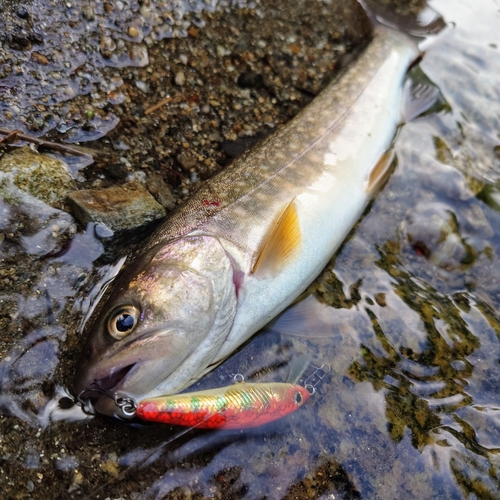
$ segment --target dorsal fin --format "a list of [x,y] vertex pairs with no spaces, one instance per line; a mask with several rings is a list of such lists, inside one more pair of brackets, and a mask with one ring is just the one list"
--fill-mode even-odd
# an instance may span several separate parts
[[252,273],[261,276],[274,276],[292,260],[296,257],[302,239],[296,206],[295,197],[288,205],[275,224],[265,237],[262,243],[259,254],[252,268]]
[[365,190],[369,196],[374,196],[387,179],[391,171],[391,167],[395,157],[394,149],[390,149],[384,153],[372,169],[369,174],[366,184]]

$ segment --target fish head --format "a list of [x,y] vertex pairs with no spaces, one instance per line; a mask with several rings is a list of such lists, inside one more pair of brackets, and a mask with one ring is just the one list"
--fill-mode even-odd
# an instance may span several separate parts
[[236,310],[236,293],[231,260],[217,238],[206,236],[192,236],[156,246],[137,258],[116,281],[107,301],[101,306],[90,329],[87,348],[80,363],[74,386],[76,393],[94,393],[94,408],[101,413],[123,416],[113,400],[101,392],[125,395],[138,401],[147,395],[176,393],[188,386],[208,371],[207,367],[218,362],[217,354],[231,328]]

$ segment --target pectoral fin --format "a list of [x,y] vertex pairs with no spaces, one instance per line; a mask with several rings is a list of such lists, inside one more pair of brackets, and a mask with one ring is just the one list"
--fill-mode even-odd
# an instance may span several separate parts
[[353,314],[349,309],[336,309],[318,301],[314,295],[309,295],[291,306],[283,313],[266,326],[266,330],[278,333],[282,335],[293,337],[312,338],[327,338],[331,339],[339,336],[338,325],[345,321],[349,325],[349,314]]
[[384,153],[372,169],[366,182],[365,190],[369,196],[374,196],[385,182],[388,178],[392,170],[392,166],[395,158],[395,153],[392,148]]
[[402,123],[409,122],[431,111],[446,110],[450,111],[451,108],[442,95],[437,85],[428,78],[418,65],[411,69],[406,80],[403,91],[402,114]]
[[274,277],[282,269],[296,257],[300,248],[302,238],[297,211],[295,197],[286,208],[270,231],[266,236],[261,246],[260,252],[252,268],[252,273],[259,276]]

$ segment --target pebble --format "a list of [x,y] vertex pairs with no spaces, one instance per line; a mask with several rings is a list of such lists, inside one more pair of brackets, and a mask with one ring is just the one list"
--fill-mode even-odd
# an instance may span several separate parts
[[117,477],[119,473],[119,465],[117,461],[117,457],[116,453],[110,453],[109,457],[107,460],[100,464],[100,468],[111,476],[113,477]]
[[138,182],[131,182],[122,186],[100,189],[93,189],[76,191],[70,194],[68,198],[75,216],[84,226],[89,222],[100,222],[115,232],[138,228],[166,215],[165,208],[159,204],[149,192]]
[[94,230],[95,236],[100,239],[104,239],[112,237],[114,233],[111,229],[104,225],[104,224],[99,223],[95,225]]
[[262,75],[253,71],[247,71],[240,74],[237,80],[237,84],[242,88],[256,88],[254,89],[260,88],[264,86],[264,79]]
[[181,166],[187,171],[188,171],[197,166],[198,161],[187,153],[184,152],[177,155],[176,159]]
[[29,12],[23,7],[19,7],[15,12],[18,17],[24,20],[30,19],[29,18]]
[[78,489],[83,482],[84,481],[84,477],[82,473],[77,470],[74,470],[71,484],[69,488],[68,489],[68,493],[72,493],[74,491]]
[[148,91],[148,84],[141,80],[137,80],[135,83],[137,88],[143,92],[143,93],[147,93]]
[[130,26],[128,29],[128,35],[131,37],[135,38],[139,36],[139,31],[134,26]]
[[130,51],[130,55],[132,64],[139,67],[144,67],[149,64],[149,60],[147,47],[143,45],[134,45]]
[[111,460],[107,460],[107,461],[101,464],[100,463],[100,468],[105,472],[111,476],[116,478],[119,474],[119,467],[117,463]]
[[465,245],[462,237],[459,232],[459,227],[455,220],[451,207],[440,203],[424,203],[417,205],[407,216],[403,224],[403,230],[408,241],[418,255],[422,255],[436,266],[448,270],[456,269],[460,264],[464,262],[469,253],[473,252],[472,248]]
[[161,174],[149,174],[147,180],[147,187],[149,191],[154,197],[166,210],[170,211],[174,209],[176,205],[176,198],[172,192],[171,188],[164,180]]
[[225,47],[221,45],[217,45],[217,47],[216,49],[218,57],[223,57],[228,54],[228,52]]
[[45,56],[36,52],[32,52],[31,56],[33,60],[34,60],[44,65],[47,65],[49,61],[48,60]]
[[185,75],[183,71],[178,71],[175,76],[174,83],[175,81],[175,84],[180,86],[184,85],[184,84],[186,80]]

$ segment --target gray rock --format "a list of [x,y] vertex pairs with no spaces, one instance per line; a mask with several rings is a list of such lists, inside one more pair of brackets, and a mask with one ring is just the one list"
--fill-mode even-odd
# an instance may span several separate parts
[[449,206],[443,203],[432,203],[424,202],[412,208],[402,225],[403,232],[416,253],[423,256],[434,265],[446,270],[454,270],[462,264],[469,265],[475,260],[477,253],[460,232],[460,224],[457,217]]
[[[0,232],[3,236],[4,244],[11,243],[19,245],[28,255],[45,255],[58,250],[66,240],[73,237],[76,232],[76,225],[70,214],[52,207],[32,197],[27,195],[27,199],[20,204],[16,205],[3,201],[0,196]],[[29,203],[30,198],[34,203]]]
[[112,230],[116,232],[140,227],[166,215],[166,211],[139,182],[132,182],[119,187],[96,190],[82,190],[71,193],[68,198],[76,218],[83,224],[90,222],[99,222],[104,224]]
[[33,255],[43,255],[56,251],[64,242],[75,234],[76,226],[70,214],[58,209],[63,207],[68,193],[75,189],[75,183],[68,173],[64,162],[34,151],[26,146],[5,154],[0,160],[0,231],[7,236],[8,242],[16,244],[23,248],[26,253]]

